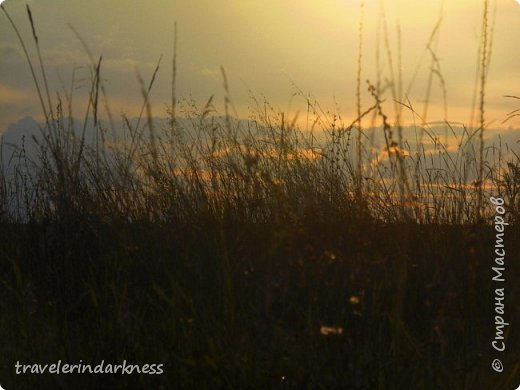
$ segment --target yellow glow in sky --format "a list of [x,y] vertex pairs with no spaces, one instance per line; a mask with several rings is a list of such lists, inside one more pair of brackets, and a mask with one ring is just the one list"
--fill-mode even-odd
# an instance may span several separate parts
[[[363,14],[362,81],[362,104],[367,108],[372,102],[364,80],[376,83],[378,74],[376,57],[379,49],[379,76],[382,83],[402,80],[403,101],[409,100],[418,113],[422,113],[433,55],[425,48],[432,30],[442,15],[437,44],[433,48],[446,90],[448,114],[451,121],[469,124],[474,89],[484,1],[470,0],[447,1],[433,0],[365,0],[362,13],[359,1],[349,0],[294,1],[284,0],[222,0],[131,2],[124,0],[93,1],[34,0],[30,2],[49,78],[53,90],[62,90],[60,79],[70,84],[73,67],[88,65],[88,59],[82,46],[66,24],[71,23],[87,43],[95,57],[103,55],[102,70],[113,111],[135,115],[141,100],[136,69],[148,80],[162,54],[162,61],[152,96],[153,115],[165,116],[164,107],[170,102],[173,23],[178,22],[178,67],[177,94],[203,102],[213,93],[222,102],[223,92],[220,66],[224,67],[229,80],[233,102],[240,116],[247,116],[250,91],[258,97],[265,96],[273,105],[290,114],[305,108],[302,100],[295,99],[293,83],[306,94],[312,94],[323,106],[335,110],[335,100],[345,120],[353,120],[356,111],[355,98],[360,19]],[[520,6],[513,0],[490,1],[489,17],[493,24],[493,43],[486,93],[486,121],[498,127],[518,102],[503,95],[520,95],[520,58],[517,54],[517,38],[520,33]],[[16,38],[5,16],[0,14],[0,88],[2,92],[0,129],[26,115],[39,116],[38,104],[29,71]],[[34,47],[25,11],[25,1],[9,0],[3,4],[16,22],[34,57]],[[444,115],[442,80],[437,74],[433,77],[427,121],[442,120]],[[388,89],[384,99],[389,114],[395,109]],[[77,82],[79,103],[87,82]],[[88,77],[86,68],[78,68],[76,75],[84,80]],[[412,117],[404,111],[403,120],[412,121]],[[518,126],[519,122],[512,121],[505,124]]]

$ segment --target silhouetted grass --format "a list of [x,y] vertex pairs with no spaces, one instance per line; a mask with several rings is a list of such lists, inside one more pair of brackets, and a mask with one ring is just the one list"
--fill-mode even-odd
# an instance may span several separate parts
[[[503,362],[510,375],[498,376],[490,370],[494,317],[491,265],[495,257],[491,207],[483,210],[479,194],[506,197],[512,225],[507,227],[507,281],[519,278],[518,161],[499,156],[482,167],[483,148],[477,154],[471,141],[484,128],[452,130],[459,147],[454,154],[424,122],[414,132],[424,134],[432,147],[421,141],[415,151],[405,142],[400,123],[390,123],[380,86],[369,85],[373,105],[362,111],[358,84],[358,119],[346,126],[338,115],[325,113],[316,101],[306,100],[310,115],[317,117],[312,131],[303,131],[283,113],[257,101],[247,122],[235,117],[224,71],[224,114],[211,97],[204,106],[176,98],[174,88],[168,123],[154,122],[148,98],[156,73],[148,83],[139,76],[144,103],[138,120],[123,117],[123,133],[104,128],[99,110],[102,61],[91,57],[92,79],[87,114],[79,127],[64,108],[71,100],[52,102],[46,80],[42,90],[31,66],[44,116],[37,156],[26,156],[23,146],[13,155],[12,166],[2,169],[0,237],[1,300],[2,304],[0,358],[2,384],[8,389],[198,388],[449,389],[513,387],[520,362],[511,352]],[[165,375],[14,375],[14,363],[53,363],[59,360],[70,363],[120,363],[125,359],[134,364],[165,363]],[[371,129],[361,126],[361,117],[371,114],[382,123],[374,128],[384,136],[385,148],[377,149],[362,137]],[[518,322],[519,290],[511,283],[507,284],[507,321]],[[507,333],[507,346],[519,345],[519,335],[514,329]],[[397,103],[395,107],[416,113],[411,104]],[[30,14],[36,48],[39,40]],[[93,142],[87,138],[87,128],[93,128]],[[39,63],[44,81],[44,68],[38,48]]]

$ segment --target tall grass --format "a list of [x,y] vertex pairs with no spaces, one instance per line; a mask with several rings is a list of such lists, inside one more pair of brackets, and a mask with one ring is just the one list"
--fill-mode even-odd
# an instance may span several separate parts
[[[40,80],[16,25],[2,6],[25,52],[45,120],[36,140],[38,155],[29,157],[21,146],[13,156],[13,168],[0,171],[2,204],[0,216],[3,318],[0,323],[5,335],[0,354],[8,388],[220,388],[224,387],[311,388],[465,388],[510,386],[514,379],[496,379],[478,363],[488,350],[488,329],[492,323],[491,282],[487,271],[492,250],[491,209],[482,207],[487,195],[508,197],[513,221],[518,221],[519,184],[518,163],[498,152],[489,163],[485,182],[482,167],[482,141],[477,152],[473,137],[483,137],[482,117],[480,129],[454,128],[447,121],[443,130],[451,132],[459,147],[453,152],[426,121],[427,101],[422,118],[402,94],[402,75],[393,75],[389,86],[367,83],[372,105],[361,107],[362,27],[360,23],[355,119],[349,124],[298,90],[314,121],[308,129],[299,129],[297,120],[254,98],[249,120],[237,117],[225,72],[222,68],[224,98],[221,106],[212,95],[203,105],[175,96],[177,51],[175,32],[172,67],[172,101],[167,121],[154,118],[149,98],[161,61],[148,80],[138,74],[143,102],[138,118],[121,117],[122,131],[104,127],[99,102],[104,95],[101,57],[96,61],[82,40],[90,59],[91,82],[85,116],[80,124],[72,117],[72,94],[52,102],[32,13],[27,8],[38,57]],[[15,361],[48,362],[59,360],[93,362],[104,361],[165,362],[166,374],[159,377],[69,376],[15,376],[11,368]],[[443,80],[434,46],[437,24],[426,47],[433,65],[430,75]],[[409,111],[418,123],[408,132],[400,121],[402,109]],[[517,318],[518,290],[510,289],[511,323]],[[394,65],[387,31],[382,38],[390,70]],[[507,240],[512,259],[518,252],[518,240]],[[373,127],[362,127],[362,118],[373,114]],[[512,261],[508,273],[519,275],[518,263]],[[509,367],[520,366],[513,355],[504,363]],[[518,341],[516,334],[508,334],[509,346]],[[387,105],[384,92],[389,91],[394,101]],[[511,237],[519,234],[517,225],[511,227]],[[397,119],[392,124],[389,112],[393,109]],[[407,140],[418,139],[414,148]]]

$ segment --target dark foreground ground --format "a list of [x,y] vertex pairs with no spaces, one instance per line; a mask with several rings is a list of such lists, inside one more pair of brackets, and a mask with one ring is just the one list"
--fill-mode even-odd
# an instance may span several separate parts
[[[362,217],[350,218],[339,215],[313,215],[291,219],[290,214],[264,222],[252,222],[252,218],[224,214],[219,218],[201,213],[186,221],[128,223],[113,217],[104,219],[76,215],[24,225],[4,224],[0,227],[0,300],[1,304],[0,383],[5,389],[155,389],[198,388],[445,389],[514,389],[520,382],[520,229],[509,226],[505,240],[507,254],[504,284],[493,281],[495,235],[491,226],[458,226],[399,224],[384,225]],[[125,360],[132,364],[164,364],[163,375],[132,374],[62,375],[15,374],[15,364],[90,363],[120,364]],[[505,287],[506,350],[498,353],[490,346],[495,336],[494,288]],[[494,358],[500,358],[505,370],[498,375],[490,366]]]

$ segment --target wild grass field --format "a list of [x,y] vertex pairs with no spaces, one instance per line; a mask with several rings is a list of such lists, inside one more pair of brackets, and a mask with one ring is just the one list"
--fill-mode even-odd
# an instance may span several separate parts
[[[89,98],[83,120],[72,116],[72,96],[60,96],[48,87],[36,29],[28,7],[33,42],[21,40],[44,117],[39,132],[16,148],[4,143],[0,184],[0,330],[0,384],[7,389],[252,389],[512,389],[520,383],[520,333],[515,324],[520,323],[520,228],[520,164],[517,145],[485,145],[485,97],[487,56],[491,55],[487,30],[483,31],[474,126],[453,126],[447,121],[436,127],[422,122],[412,103],[392,98],[397,81],[358,81],[356,121],[345,123],[339,114],[322,109],[319,103],[300,93],[313,119],[305,128],[266,101],[253,100],[249,118],[236,117],[223,68],[223,100],[211,97],[204,104],[173,96],[165,120],[152,117],[149,96],[156,73],[148,80],[139,79],[143,101],[140,117],[111,120],[104,102],[102,59],[91,56]],[[70,363],[164,364],[163,375],[131,374],[16,375],[15,364],[52,364],[59,360]],[[496,243],[495,212],[489,197],[503,198],[506,204],[505,265],[505,333],[506,352],[494,351],[497,282],[493,281]],[[408,110],[417,118],[415,126],[402,125],[395,114]],[[499,355],[505,368],[500,374],[493,371],[490,362]],[[365,87],[373,99],[363,108],[358,98]],[[18,34],[18,24],[2,5],[4,15]],[[447,134],[457,142],[454,149],[442,141]],[[37,57],[27,54],[26,46],[35,45]],[[373,145],[376,139],[383,143],[383,153]],[[442,80],[438,68],[432,67],[432,74]]]

